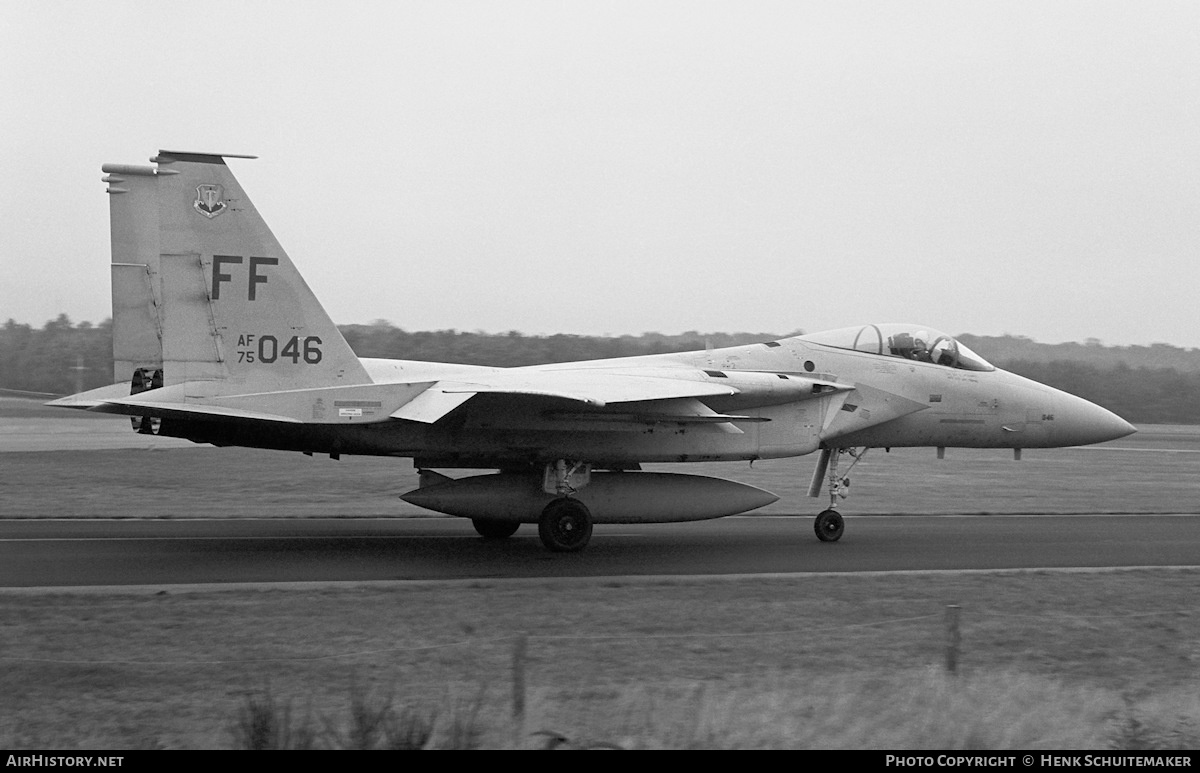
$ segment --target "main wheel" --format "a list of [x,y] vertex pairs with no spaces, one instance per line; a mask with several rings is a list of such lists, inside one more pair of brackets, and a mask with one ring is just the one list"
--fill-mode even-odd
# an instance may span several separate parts
[[553,552],[575,552],[583,549],[589,542],[593,527],[591,516],[587,507],[577,500],[563,497],[551,501],[544,509],[539,520],[539,535],[545,547]]
[[521,523],[514,521],[502,521],[490,519],[472,519],[472,523],[475,529],[480,535],[486,539],[502,539],[512,536],[518,529]]
[[840,539],[844,531],[844,522],[842,516],[835,509],[828,509],[817,515],[814,525],[815,532],[818,539],[824,542],[834,542]]

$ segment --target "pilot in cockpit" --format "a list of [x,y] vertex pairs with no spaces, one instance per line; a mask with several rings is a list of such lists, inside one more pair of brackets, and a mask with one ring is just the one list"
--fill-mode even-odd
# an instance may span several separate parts
[[910,334],[904,332],[900,332],[888,338],[888,344],[890,352],[893,356],[899,356],[907,359],[911,352],[913,344]]
[[932,362],[931,357],[926,342],[920,337],[913,338],[913,348],[909,355],[910,359],[926,362]]
[[919,337],[915,338],[909,332],[900,332],[889,338],[889,346],[891,354],[907,359],[930,362],[931,358],[925,340]]

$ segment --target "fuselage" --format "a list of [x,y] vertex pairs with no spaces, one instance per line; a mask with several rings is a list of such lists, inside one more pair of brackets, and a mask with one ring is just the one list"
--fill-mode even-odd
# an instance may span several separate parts
[[[1129,434],[1133,427],[1109,411],[1086,400],[988,365],[972,369],[831,345],[800,336],[766,343],[703,351],[503,369],[401,360],[361,359],[375,384],[482,379],[497,372],[594,371],[671,374],[675,378],[726,383],[738,389],[736,394],[703,399],[712,412],[740,417],[736,422],[703,424],[650,421],[632,414],[631,405],[585,406],[561,398],[529,396],[519,402],[481,393],[436,424],[396,421],[348,426],[165,421],[161,432],[216,444],[288,449],[315,453],[387,455],[414,458],[420,467],[518,469],[540,466],[556,459],[583,459],[599,468],[629,469],[643,462],[727,461],[800,456],[824,447],[885,447],[928,446],[994,448],[1058,447],[1094,443]],[[815,400],[808,390],[797,399],[798,381],[815,379],[839,384],[844,391]]]

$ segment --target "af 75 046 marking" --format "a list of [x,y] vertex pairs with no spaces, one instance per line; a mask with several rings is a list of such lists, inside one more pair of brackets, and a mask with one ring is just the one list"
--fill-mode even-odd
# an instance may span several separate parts
[[321,338],[317,336],[308,336],[301,339],[294,335],[286,339],[281,350],[279,340],[275,335],[241,334],[238,339],[238,362],[272,364],[281,360],[290,360],[292,364],[298,364],[301,360],[308,365],[317,365],[322,361]]

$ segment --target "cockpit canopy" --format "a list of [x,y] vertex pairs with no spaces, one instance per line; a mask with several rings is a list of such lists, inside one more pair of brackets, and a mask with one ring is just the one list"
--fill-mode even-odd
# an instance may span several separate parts
[[826,346],[935,364],[969,371],[991,371],[996,368],[952,337],[939,331],[923,326],[901,323],[886,323],[844,328],[801,336],[802,340]]

